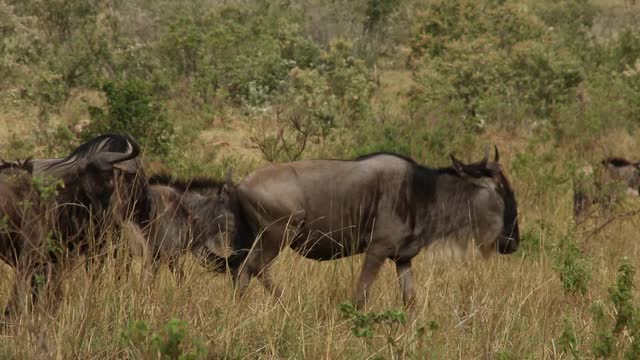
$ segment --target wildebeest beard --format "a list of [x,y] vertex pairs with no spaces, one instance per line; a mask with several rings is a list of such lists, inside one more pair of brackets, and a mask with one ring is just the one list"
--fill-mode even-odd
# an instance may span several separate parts
[[519,241],[519,231],[517,207],[514,191],[512,189],[508,180],[502,171],[498,175],[499,184],[498,188],[498,192],[501,196],[504,202],[503,230],[501,236],[497,243],[497,249],[500,254],[509,254],[515,252],[517,249]]

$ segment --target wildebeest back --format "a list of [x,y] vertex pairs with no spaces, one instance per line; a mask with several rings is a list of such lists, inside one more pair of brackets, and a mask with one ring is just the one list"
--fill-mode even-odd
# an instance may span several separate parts
[[[241,182],[238,187],[242,202],[249,202],[253,205],[244,207],[250,212],[254,209],[259,209],[257,214],[249,214],[259,219],[263,226],[276,222],[288,222],[291,227],[298,227],[299,231],[293,238],[290,246],[310,258],[318,260],[326,260],[363,252],[367,247],[378,213],[402,212],[403,207],[408,206],[407,201],[411,171],[410,163],[396,156],[379,156],[374,158],[358,161],[321,160],[301,161],[285,164],[274,164],[258,170]],[[404,218],[409,222],[409,212],[405,211]]]

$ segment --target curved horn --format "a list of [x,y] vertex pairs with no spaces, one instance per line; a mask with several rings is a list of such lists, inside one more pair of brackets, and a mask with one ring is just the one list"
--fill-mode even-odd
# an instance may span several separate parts
[[129,151],[123,153],[119,152],[101,152],[92,157],[91,161],[99,159],[103,159],[111,164],[115,164],[121,162],[127,161],[137,157],[140,153],[140,147],[136,141],[129,135],[125,135],[129,144]]
[[499,152],[497,147],[498,146],[494,144],[494,162],[497,163],[499,162]]
[[489,145],[485,146],[485,150],[484,152],[483,159],[481,161],[482,164],[486,164],[488,162],[489,154]]

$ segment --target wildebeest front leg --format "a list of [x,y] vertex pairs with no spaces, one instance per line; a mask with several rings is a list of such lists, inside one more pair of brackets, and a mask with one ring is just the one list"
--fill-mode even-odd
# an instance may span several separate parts
[[375,279],[379,271],[385,260],[385,257],[372,253],[366,253],[365,260],[362,271],[360,275],[356,289],[355,298],[355,305],[358,309],[362,307],[368,299],[369,288]]
[[275,284],[272,278],[269,266],[278,253],[273,254],[273,251],[259,251],[253,259],[249,258],[242,268],[238,270],[237,274],[234,277],[234,284],[236,288],[237,296],[242,297],[246,291],[250,282],[251,277],[254,276],[258,277],[267,291],[278,299],[284,294],[282,288]]
[[285,226],[281,226],[276,224],[264,231],[256,245],[251,251],[245,262],[234,277],[234,281],[237,293],[240,297],[244,294],[252,276],[257,276],[261,281],[266,290],[277,298],[282,296],[283,290],[273,282],[271,275],[270,268],[271,264],[280,252],[280,240],[284,236]]
[[396,270],[400,286],[402,292],[403,302],[406,307],[409,307],[413,305],[415,298],[415,292],[413,284],[413,279],[411,265],[411,259],[407,260],[395,260]]

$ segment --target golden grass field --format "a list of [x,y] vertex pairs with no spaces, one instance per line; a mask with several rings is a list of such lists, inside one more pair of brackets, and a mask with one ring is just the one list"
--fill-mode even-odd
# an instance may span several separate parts
[[[207,358],[290,359],[369,359],[381,355],[385,358],[535,359],[568,357],[557,344],[567,319],[573,325],[578,339],[577,350],[588,359],[594,330],[590,308],[594,302],[601,302],[611,320],[615,315],[606,290],[615,283],[617,267],[625,256],[635,268],[640,268],[637,236],[638,216],[616,220],[592,237],[589,232],[601,219],[578,228],[576,240],[585,251],[592,279],[584,296],[565,294],[555,267],[553,249],[569,228],[572,211],[570,187],[561,184],[553,193],[538,194],[539,184],[525,182],[511,176],[519,203],[521,234],[528,231],[539,237],[539,245],[521,244],[521,250],[510,256],[494,256],[487,260],[470,255],[465,262],[456,262],[426,250],[413,262],[418,302],[409,312],[406,324],[378,325],[369,341],[356,337],[352,331],[352,322],[341,314],[340,304],[351,300],[352,289],[361,265],[361,256],[321,263],[306,260],[288,249],[278,258],[273,271],[276,281],[285,287],[285,295],[280,303],[272,299],[255,279],[244,299],[235,300],[229,276],[211,274],[189,261],[186,281],[178,285],[166,267],[152,284],[140,283],[138,270],[126,279],[116,280],[116,270],[122,266],[123,259],[109,260],[94,280],[80,265],[65,275],[65,295],[58,311],[23,316],[18,324],[1,334],[0,357],[20,359],[54,359],[159,358],[150,343],[125,341],[121,333],[137,320],[149,324],[150,333],[160,333],[171,319],[180,319],[188,324],[182,350],[193,350],[200,342],[207,350]],[[394,267],[389,264],[383,268],[374,286],[368,310],[378,312],[402,308]],[[503,163],[509,164],[515,153],[526,151],[495,133],[487,136],[504,148]],[[7,300],[12,282],[12,270],[4,265],[0,285],[0,299]],[[633,136],[612,133],[621,151],[638,146]],[[538,219],[550,225],[551,231],[543,231]],[[630,340],[624,335],[617,340],[622,345]],[[627,209],[640,206],[629,200]],[[389,347],[389,336],[395,341],[396,347]],[[426,330],[420,338],[417,333],[422,326]]]
[[[611,213],[597,212],[597,218],[573,228],[572,190],[567,159],[578,158],[592,164],[609,155],[621,155],[637,161],[640,133],[617,129],[600,134],[597,141],[587,146],[568,143],[556,146],[531,139],[532,129],[522,127],[508,132],[489,128],[475,139],[474,151],[456,154],[465,161],[478,159],[485,144],[496,144],[519,201],[520,250],[509,256],[496,255],[486,260],[471,253],[464,262],[455,261],[441,252],[426,249],[412,262],[417,299],[404,324],[377,324],[370,339],[355,336],[352,320],[342,315],[341,304],[351,301],[353,288],[362,264],[362,256],[321,263],[307,260],[287,249],[277,258],[272,271],[275,281],[286,289],[281,301],[274,300],[254,278],[245,297],[235,299],[230,275],[211,274],[188,258],[185,282],[178,283],[165,266],[152,284],[141,280],[139,259],[135,259],[134,271],[127,277],[118,280],[125,258],[110,259],[94,274],[87,273],[79,261],[65,272],[64,295],[57,311],[39,311],[24,315],[12,326],[0,331],[0,359],[143,359],[180,358],[170,350],[179,349],[186,359],[514,359],[594,358],[593,348],[599,329],[592,312],[594,303],[603,306],[606,321],[612,325],[617,314],[608,293],[616,281],[620,264],[627,260],[636,270],[640,270],[640,215],[625,216],[640,208],[640,200],[628,199]],[[202,133],[182,150],[194,161],[216,162],[230,154],[241,160],[234,170],[235,181],[265,162],[247,140],[250,128],[232,113],[216,114]],[[585,294],[569,294],[564,291],[558,268],[559,245],[570,236],[582,251],[590,277]],[[405,94],[412,82],[411,73],[404,69],[388,69],[380,72],[380,90],[374,95],[376,112],[402,113]],[[5,154],[6,145],[15,137],[33,138],[38,116],[32,107],[0,106],[0,157]],[[390,262],[383,267],[371,291],[372,298],[364,312],[380,313],[403,308],[394,266]],[[595,22],[593,31],[605,37],[638,19],[639,5],[632,8],[623,0],[593,0],[607,12]],[[96,94],[79,93],[50,121],[54,124],[70,124],[89,115],[79,98],[86,94],[92,103],[101,101]],[[170,342],[164,329],[174,318],[185,322],[186,334],[178,336],[183,341],[168,350],[161,347]],[[0,264],[0,307],[7,302],[13,281],[13,269]],[[620,359],[634,337],[626,330],[613,338],[619,351],[612,357]],[[572,328],[576,339],[573,353],[563,348],[562,333]],[[530,159],[516,172],[512,168],[518,156]],[[144,322],[149,328],[132,335],[135,322]],[[443,158],[430,166],[446,166],[450,160]],[[218,143],[213,155],[203,148]],[[634,304],[639,305],[638,292],[634,290]],[[557,169],[556,177],[546,175],[552,169]]]

